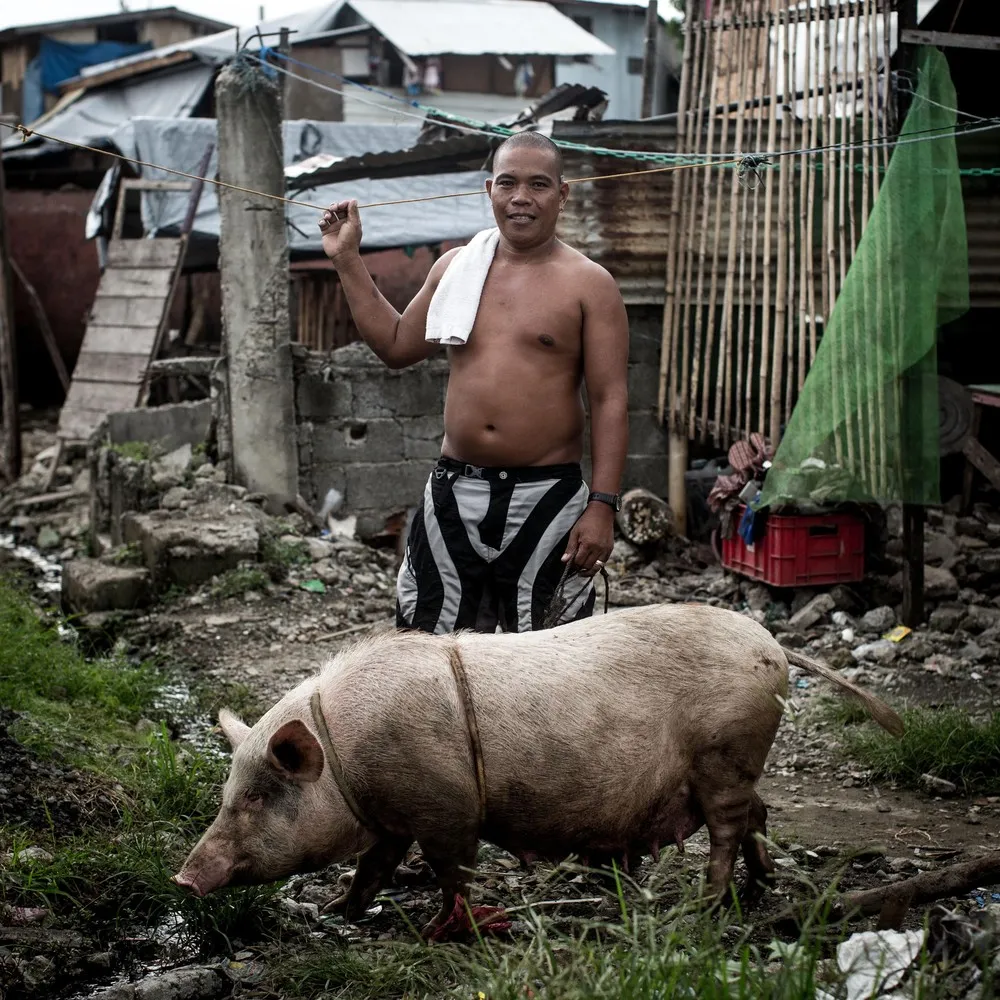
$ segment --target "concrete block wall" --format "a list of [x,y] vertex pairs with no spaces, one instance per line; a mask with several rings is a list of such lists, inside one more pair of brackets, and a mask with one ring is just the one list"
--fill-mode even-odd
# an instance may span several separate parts
[[[352,344],[327,356],[294,347],[300,491],[309,504],[319,505],[331,487],[344,494],[346,511],[357,515],[361,533],[379,531],[386,517],[419,502],[427,477],[440,452],[448,365],[443,356],[396,372],[386,367],[364,344]],[[667,489],[667,437],[656,422],[662,309],[658,307],[630,307],[629,411],[630,445],[622,487],[642,486],[664,496]],[[590,475],[589,432],[583,462],[586,477]]]

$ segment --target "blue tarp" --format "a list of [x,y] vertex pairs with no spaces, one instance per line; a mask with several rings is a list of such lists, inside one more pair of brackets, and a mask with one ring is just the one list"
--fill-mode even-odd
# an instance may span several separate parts
[[60,83],[78,76],[85,67],[107,62],[152,49],[152,43],[124,43],[109,41],[90,43],[68,43],[42,36],[40,46],[42,88],[49,93],[56,93]]

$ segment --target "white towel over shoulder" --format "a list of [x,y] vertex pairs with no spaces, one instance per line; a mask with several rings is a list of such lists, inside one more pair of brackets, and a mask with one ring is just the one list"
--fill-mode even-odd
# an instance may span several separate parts
[[426,340],[448,346],[465,345],[475,322],[483,289],[499,240],[499,228],[493,228],[480,232],[454,256],[435,291],[429,306],[426,327]]

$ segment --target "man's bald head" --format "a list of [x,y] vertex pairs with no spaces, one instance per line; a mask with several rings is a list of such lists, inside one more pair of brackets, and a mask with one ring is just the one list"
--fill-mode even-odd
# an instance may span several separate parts
[[493,161],[493,173],[497,174],[497,166],[503,154],[522,148],[545,151],[552,156],[555,176],[557,180],[562,180],[563,166],[562,154],[558,146],[548,137],[538,132],[527,131],[513,134],[501,143],[494,152]]

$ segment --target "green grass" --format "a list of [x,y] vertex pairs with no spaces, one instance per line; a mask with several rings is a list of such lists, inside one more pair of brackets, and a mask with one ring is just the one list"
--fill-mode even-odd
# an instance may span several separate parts
[[145,564],[145,558],[141,546],[137,543],[133,542],[120,546],[112,551],[108,555],[108,559],[116,565],[125,566],[141,566]]
[[871,770],[874,778],[893,780],[908,786],[918,786],[921,775],[928,773],[953,782],[966,792],[990,794],[1000,792],[1000,712],[995,712],[980,722],[961,709],[915,709],[902,713],[906,731],[899,740],[879,730],[847,729],[844,739],[847,751]]
[[[151,705],[165,678],[150,666],[132,667],[115,657],[91,662],[41,618],[24,591],[7,580],[0,581],[0,705],[22,713],[12,733],[37,754],[42,764],[53,756],[77,769],[82,779],[73,786],[84,801],[102,791],[108,798],[82,809],[83,834],[70,835],[56,828],[30,830],[14,822],[0,826],[0,853],[14,851],[14,862],[0,866],[0,905],[46,907],[58,925],[82,928],[106,944],[145,934],[167,918],[177,923],[176,945],[206,953],[229,949],[238,935],[251,940],[276,926],[277,914],[267,903],[281,885],[233,890],[205,900],[196,900],[168,880],[215,815],[229,759],[176,743],[162,723],[152,734],[140,736],[133,725],[141,717],[159,718]],[[19,856],[23,847],[39,845],[54,855],[51,862]]]
[[[350,998],[354,1000],[453,998],[464,1000],[524,1000],[528,997],[567,1000],[730,1000],[814,1000],[818,988],[840,996],[843,977],[836,967],[835,946],[849,934],[848,928],[829,919],[833,892],[813,889],[812,901],[799,909],[799,934],[785,941],[764,923],[741,919],[736,908],[713,914],[688,891],[672,905],[661,905],[637,892],[618,890],[618,918],[601,920],[552,917],[552,909],[531,908],[516,914],[526,926],[512,941],[485,937],[470,944],[425,945],[415,940],[343,945],[325,943],[275,966],[266,987],[284,1000]],[[924,1000],[950,995],[922,968],[917,968],[918,995]]]
[[212,596],[219,599],[237,597],[249,591],[260,590],[265,590],[271,581],[270,576],[263,569],[253,566],[245,566],[231,570],[221,575],[212,586],[211,591]]
[[299,542],[283,542],[278,534],[271,532],[264,535],[261,541],[260,558],[265,570],[273,582],[280,582],[285,579],[291,569],[308,564],[311,560],[303,544]]
[[139,462],[155,459],[162,453],[162,449],[156,444],[144,441],[130,441],[109,445],[109,450],[124,458]]
[[119,655],[88,662],[72,642],[61,638],[53,625],[42,621],[18,584],[0,579],[0,704],[30,717],[28,740],[37,747],[63,742],[79,745],[101,738],[116,739],[127,726],[135,723],[163,680],[149,666],[130,666]]

